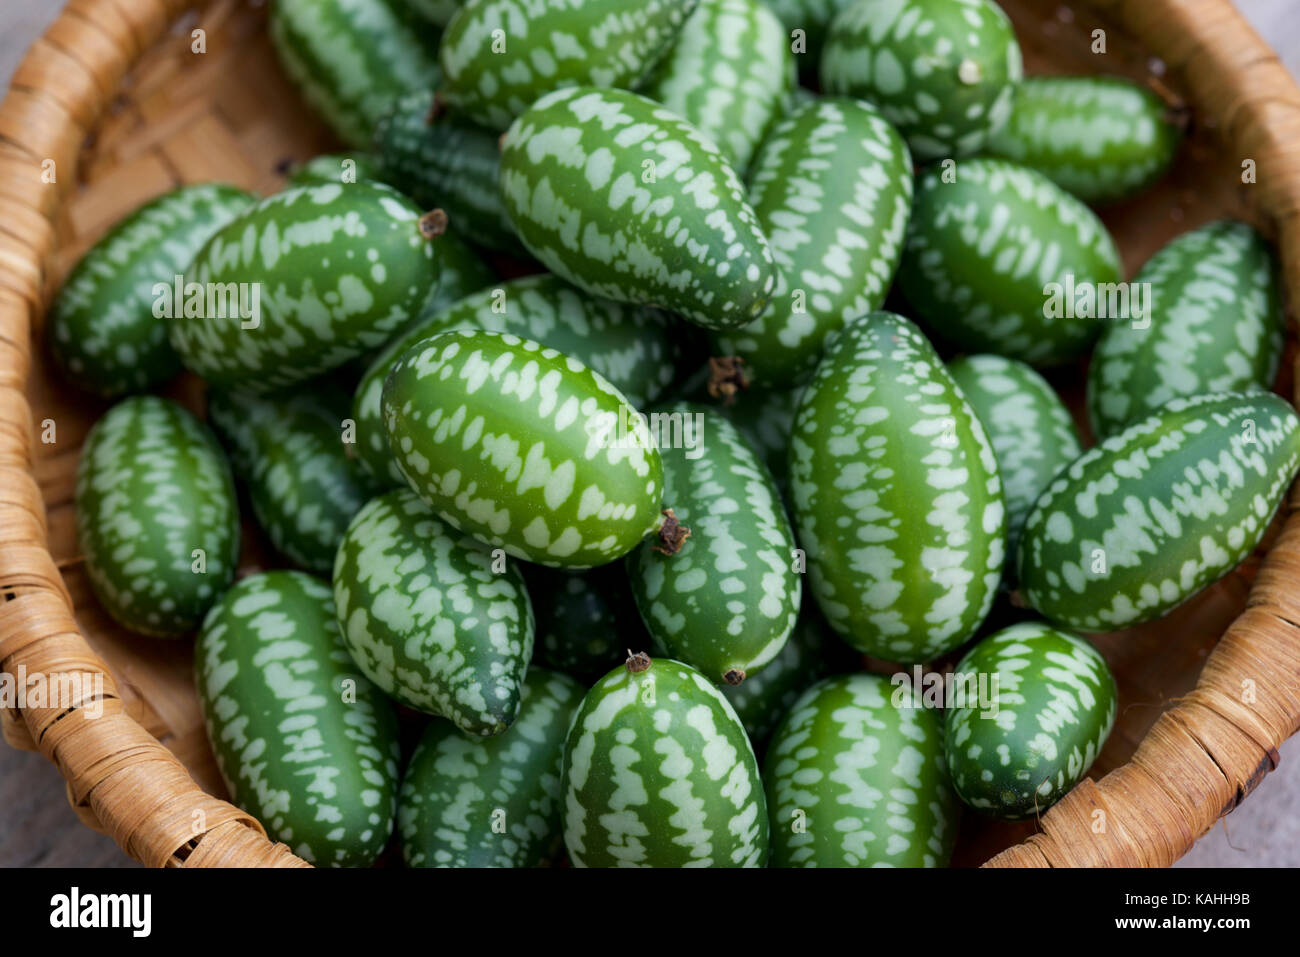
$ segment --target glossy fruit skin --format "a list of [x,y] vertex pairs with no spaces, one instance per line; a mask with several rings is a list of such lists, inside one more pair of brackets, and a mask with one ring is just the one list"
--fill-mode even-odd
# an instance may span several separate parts
[[347,394],[323,384],[312,390],[268,397],[214,390],[208,394],[208,418],[229,453],[235,473],[246,485],[256,519],[275,548],[296,564],[316,574],[329,575],[333,567],[336,550],[353,515],[370,499],[376,490],[356,460],[350,456],[344,440],[348,410]]
[[173,637],[193,631],[232,580],[239,551],[239,516],[233,481],[223,453],[207,428],[177,403],[151,396],[138,396],[120,401],[93,426],[84,443],[76,477],[75,498],[78,543],[94,593],[112,617],[128,629],[155,637]]
[[597,568],[573,572],[529,564],[523,566],[536,620],[535,663],[573,677],[588,687],[626,657],[628,648],[648,648],[650,640],[633,599],[625,571],[619,562]]
[[442,522],[409,490],[398,488],[369,501],[353,519],[339,547],[333,573],[334,595],[342,638],[361,671],[386,693],[410,708],[447,718],[466,735],[487,737],[505,732],[518,715],[521,686],[533,651],[534,621],[522,575],[514,563]]
[[1020,589],[1027,603],[1057,625],[1086,632],[1113,631],[1160,617],[1236,567],[1259,544],[1281,499],[1300,466],[1300,418],[1289,404],[1272,393],[1219,393],[1173,401],[1088,450],[1057,477],[1039,499],[1026,522],[1018,554]]
[[561,807],[561,765],[564,742],[571,718],[583,698],[584,688],[564,675],[532,667],[523,682],[519,717],[509,730],[494,738],[476,739],[460,734],[449,722],[434,720],[426,727],[407,768],[400,792],[397,820],[404,862],[410,867],[537,867],[550,865],[559,856],[562,844]]
[[[945,718],[946,757],[955,789],[964,802],[981,813],[1011,821],[1032,818],[1046,811],[1081,780],[1100,752],[1115,722],[1118,698],[1116,683],[1103,657],[1085,640],[1036,621],[1006,628],[980,641],[956,666],[956,673],[969,691],[960,706],[948,708]],[[985,680],[988,694],[978,692],[978,681]]]
[[676,375],[679,350],[672,318],[659,310],[630,306],[589,296],[555,276],[536,275],[490,285],[447,305],[428,304],[416,324],[388,345],[374,361],[357,387],[353,408],[358,432],[358,451],[369,472],[398,484],[405,484],[389,446],[383,423],[381,400],[383,386],[397,360],[417,342],[441,332],[463,329],[477,329],[510,333],[539,342],[585,364],[621,391],[633,406],[640,409],[659,396]]
[[277,0],[271,7],[268,30],[280,64],[318,116],[349,146],[368,148],[375,125],[399,96],[414,90],[434,88],[440,78],[435,52],[424,31],[416,27],[398,0]]
[[[690,664],[716,683],[739,684],[778,655],[794,628],[802,596],[802,579],[797,567],[795,540],[774,482],[752,448],[727,419],[711,407],[687,402],[657,407],[652,414],[652,432],[657,432],[665,478],[665,503],[670,502],[678,520],[693,531],[676,554],[664,555],[647,540],[628,557],[627,568],[632,591],[647,629],[669,656]],[[668,425],[655,429],[656,414]]]
[[1126,78],[1102,76],[1037,76],[1024,79],[1017,87],[1009,122],[990,137],[984,152],[1034,168],[1083,201],[1093,205],[1103,205],[1135,195],[1159,179],[1170,167],[1182,138],[1181,129],[1169,119],[1169,108],[1154,92]]
[[586,694],[569,730],[563,763],[564,837],[571,862],[577,867],[649,866],[654,867],[762,867],[767,860],[769,840],[767,812],[756,760],[742,725],[722,694],[698,671],[672,659],[654,658],[648,669],[633,674],[626,665],[613,669]]
[[535,0],[525,7],[514,0],[473,0],[453,17],[442,37],[438,58],[443,74],[438,96],[450,107],[488,128],[499,132],[541,96],[555,90],[582,86],[630,88],[640,82],[674,41],[696,5],[696,0],[585,0],[580,5],[563,0]]
[[65,378],[88,392],[107,398],[159,387],[181,370],[180,361],[168,340],[166,319],[154,313],[159,291],[170,292],[176,275],[182,274],[206,239],[256,201],[252,194],[228,185],[200,184],[183,186],[146,203],[117,224],[89,250],[69,274],[49,312],[47,336],[53,358]]
[[287,844],[295,854],[318,866],[361,867],[371,866],[389,841],[396,807],[399,749],[397,721],[390,702],[357,669],[339,637],[329,585],[303,572],[271,571],[247,576],[230,589],[207,615],[195,647],[195,683],[209,741],[233,801],[264,824],[271,839]]
[[857,99],[820,97],[779,120],[756,154],[749,181],[749,199],[767,235],[780,275],[769,309],[743,328],[711,334],[714,355],[741,357],[750,380],[763,388],[788,388],[809,377],[828,339],[845,323],[882,306],[902,253],[913,193],[912,162],[904,141],[874,106]]
[[981,354],[961,357],[949,363],[947,369],[985,428],[997,459],[1007,513],[1008,571],[1013,574],[1020,532],[1031,508],[1053,479],[1083,452],[1079,434],[1069,410],[1042,376],[1025,363],[995,355]]
[[937,711],[924,706],[916,692],[898,687],[883,675],[860,673],[827,678],[802,693],[773,735],[763,767],[772,832],[772,867],[946,867],[956,837],[957,807],[944,762],[942,720]]
[[1014,91],[1023,76],[1021,52],[1011,22],[993,0],[903,0],[899,2],[855,0],[831,21],[820,63],[821,90],[826,94],[854,96],[874,103],[904,135],[914,156],[922,162],[942,157],[961,157],[976,153],[1010,118]]
[[[898,287],[924,323],[961,351],[996,353],[1038,366],[1058,365],[1082,355],[1101,332],[1106,321],[1098,308],[1075,308],[1085,286],[1105,300],[1104,288],[1123,279],[1119,254],[1104,225],[1089,208],[1036,171],[997,159],[980,158],[960,161],[950,173],[940,165],[928,167],[918,177],[909,233],[898,275]],[[1077,294],[1065,301],[1071,287]]]
[[767,307],[777,280],[771,249],[746,198],[743,184],[714,144],[678,116],[646,98],[623,90],[577,87],[545,95],[519,116],[502,140],[501,185],[507,212],[524,246],[551,271],[593,294],[623,302],[659,306],[709,329],[735,328],[751,321]]
[[306,381],[384,344],[388,337],[413,319],[440,279],[434,245],[420,233],[418,208],[390,186],[368,182],[294,187],[265,199],[215,233],[198,254],[185,279],[208,294],[239,283],[250,319],[230,310],[226,298],[217,310],[199,309],[205,315],[178,315],[169,321],[167,334],[186,367],[218,386],[264,392]]
[[457,114],[433,115],[433,91],[422,91],[403,96],[377,125],[374,140],[384,178],[427,209],[443,208],[453,228],[477,245],[516,256],[527,255],[505,211],[500,188],[500,138]]
[[672,47],[638,91],[678,114],[715,142],[741,177],[772,122],[784,111],[787,98],[797,82],[795,64],[788,37],[780,21],[761,0],[700,0]]
[[396,362],[383,388],[382,405],[389,444],[408,483],[446,522],[516,557],[554,567],[582,568],[609,563],[625,554],[662,525],[663,466],[653,440],[638,413],[608,381],[572,357],[506,333],[464,330],[441,333],[415,344]]
[[1103,437],[1152,412],[1173,398],[1207,393],[1270,388],[1275,378],[1283,351],[1286,323],[1281,301],[1280,272],[1275,254],[1264,239],[1246,223],[1220,220],[1183,234],[1158,251],[1134,277],[1133,284],[1148,287],[1148,314],[1140,320],[1112,322],[1098,341],[1089,370],[1087,395],[1089,416],[1094,432]]
[[932,660],[968,641],[988,613],[1000,582],[1005,553],[1006,520],[1002,488],[993,449],[982,424],[920,331],[902,316],[878,311],[846,325],[832,343],[801,396],[791,443],[791,492],[797,538],[806,552],[810,589],[829,624],[856,649],[884,660],[911,663]]

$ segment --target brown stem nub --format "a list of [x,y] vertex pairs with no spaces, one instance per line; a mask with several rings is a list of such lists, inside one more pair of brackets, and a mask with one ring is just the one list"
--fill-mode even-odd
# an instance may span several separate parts
[[722,675],[727,684],[731,686],[737,686],[746,679],[746,672],[741,669],[731,669]]
[[1192,111],[1184,99],[1177,93],[1165,84],[1160,78],[1153,75],[1147,78],[1148,84],[1152,90],[1166,105],[1165,120],[1183,132],[1188,130],[1192,115]]
[[432,104],[425,118],[426,125],[431,125],[437,121],[446,111],[446,107],[440,93],[435,92]]
[[664,517],[663,523],[657,534],[658,542],[653,546],[654,550],[662,554],[670,556],[676,554],[681,548],[686,539],[690,537],[692,531],[678,521],[672,509],[664,509],[661,513]]
[[1028,603],[1019,589],[1016,589],[1009,592],[1007,596],[1010,604],[1014,607],[1019,608],[1030,608]]
[[652,661],[649,655],[643,652],[632,653],[629,648],[626,663],[627,670],[632,674],[637,674],[642,673],[650,669]]
[[708,361],[710,373],[707,389],[709,395],[714,398],[722,398],[724,405],[730,405],[739,391],[748,387],[750,383],[743,369],[744,359],[733,356],[710,357]]
[[436,208],[423,214],[418,221],[418,227],[422,236],[427,239],[434,239],[444,234],[448,225],[448,216],[442,209]]

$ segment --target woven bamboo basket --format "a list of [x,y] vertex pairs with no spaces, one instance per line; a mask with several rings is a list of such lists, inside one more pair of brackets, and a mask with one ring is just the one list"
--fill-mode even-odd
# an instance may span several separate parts
[[[0,111],[0,595],[0,668],[12,673],[103,672],[103,716],[93,721],[53,708],[0,709],[0,727],[9,745],[41,751],[64,774],[69,802],[84,823],[110,834],[129,856],[149,866],[304,866],[286,847],[269,841],[258,821],[229,804],[205,739],[192,682],[189,643],[147,640],[121,630],[96,604],[75,544],[72,479],[84,434],[105,408],[57,380],[42,348],[44,312],[67,270],[108,227],[143,201],[183,183],[217,180],[268,193],[280,187],[286,166],[336,146],[280,73],[265,33],[265,9],[246,0],[73,0],[18,68]],[[1259,551],[1236,572],[1165,619],[1137,629],[1095,638],[1120,681],[1121,717],[1091,776],[1037,822],[1005,826],[966,814],[955,864],[1168,866],[1245,797],[1278,762],[1278,746],[1300,726],[1300,497],[1293,492]],[[1300,91],[1266,45],[1225,0],[1000,0],[1014,20],[1030,73],[1122,73],[1156,84],[1191,107],[1192,132],[1170,177],[1137,199],[1105,214],[1131,272],[1172,236],[1223,214],[1252,220],[1278,243],[1292,305],[1300,301]],[[269,561],[253,528],[246,527],[241,574]],[[199,411],[199,383],[182,376],[169,394]],[[1292,334],[1279,390],[1291,397],[1296,349]],[[1246,160],[1257,170],[1256,183],[1242,183]],[[1097,29],[1105,30],[1106,53],[1094,53]],[[204,30],[205,52],[195,52],[195,29]]]

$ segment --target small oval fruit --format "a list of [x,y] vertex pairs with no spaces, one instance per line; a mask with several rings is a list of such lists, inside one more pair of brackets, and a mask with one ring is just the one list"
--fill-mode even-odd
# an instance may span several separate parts
[[583,688],[566,676],[534,667],[529,671],[522,688],[519,715],[513,726],[501,735],[486,739],[467,738],[447,722],[433,720],[425,729],[409,762],[400,792],[397,820],[404,860],[409,867],[538,867],[553,863],[562,848],[561,781],[563,745],[570,721],[583,697]]
[[760,147],[751,170],[749,199],[768,238],[779,272],[779,282],[770,307],[753,322],[741,328],[711,335],[714,354],[743,358],[747,376],[762,387],[789,387],[809,376],[827,341],[844,323],[882,306],[902,253],[913,193],[912,161],[901,137],[873,106],[863,101],[824,97],[798,108],[779,121]]
[[588,295],[556,277],[538,274],[487,287],[442,307],[430,302],[414,325],[383,350],[358,385],[354,401],[359,453],[368,470],[378,477],[389,476],[395,484],[404,482],[389,446],[384,428],[381,400],[384,383],[399,358],[416,343],[437,333],[461,329],[477,329],[510,333],[532,340],[579,360],[614,385],[638,410],[657,398],[675,378],[679,356],[673,319],[659,310],[629,306]]
[[246,484],[255,517],[274,547],[293,562],[312,572],[328,576],[333,566],[336,550],[352,517],[372,496],[374,489],[357,461],[349,455],[344,440],[348,411],[347,394],[324,385],[310,391],[272,397],[212,390],[208,397],[208,418],[230,454],[235,473]]
[[743,177],[754,151],[772,122],[784,111],[787,98],[797,81],[790,41],[780,21],[761,0],[700,0],[672,47],[639,91],[686,119],[720,148],[737,172]]
[[898,275],[898,286],[924,323],[961,350],[999,354],[1035,365],[1061,364],[1082,354],[1101,332],[1108,316],[1104,314],[1123,276],[1119,254],[1104,225],[1089,208],[1038,172],[1002,160],[981,158],[958,162],[953,183],[941,165],[929,167],[918,178],[910,229]]
[[1009,122],[989,138],[984,152],[1034,168],[1083,201],[1095,205],[1110,203],[1140,192],[1163,176],[1172,162],[1182,137],[1180,127],[1171,120],[1169,107],[1155,93],[1126,78],[1106,76],[1037,76],[1027,78],[1016,87]]
[[422,232],[420,211],[396,190],[380,183],[361,182],[295,187],[265,199],[212,235],[187,272],[184,303],[175,303],[168,327],[169,339],[187,368],[218,386],[264,392],[305,381],[383,345],[389,336],[412,320],[439,280],[439,268],[433,245]]
[[742,725],[722,694],[699,672],[680,662],[638,654],[605,676],[586,694],[568,732],[563,762],[564,837],[571,861],[577,867],[649,866],[654,867],[760,867],[767,863],[769,828],[763,788],[754,754]]
[[172,637],[192,631],[233,579],[239,548],[239,514],[230,468],[215,439],[204,425],[176,403],[149,395],[122,400],[98,421],[86,437],[76,475],[75,502],[78,543],[95,596],[115,620],[131,630],[157,637]]
[[820,61],[821,88],[826,94],[854,96],[874,103],[905,137],[917,160],[967,156],[980,151],[990,137],[1007,123],[1012,109],[1014,89],[1023,77],[1022,55],[1010,20],[993,0],[857,0],[843,9],[831,22]]
[[466,735],[491,736],[507,730],[518,713],[521,686],[533,651],[534,620],[522,575],[516,566],[481,543],[445,525],[410,491],[401,488],[372,499],[354,517],[339,547],[333,573],[334,594],[343,641],[363,672],[386,693],[408,707],[447,718]]
[[399,731],[391,703],[359,672],[339,637],[329,585],[301,572],[273,571],[247,576],[226,592],[206,617],[195,647],[195,681],[209,741],[234,803],[258,818],[273,840],[285,842],[301,858],[319,866],[362,867],[371,865],[387,845],[392,830],[398,785]]
[[394,366],[383,389],[382,404],[389,445],[406,480],[443,519],[465,532],[520,558],[555,567],[586,568],[616,560],[662,526],[663,467],[654,442],[639,415],[609,382],[577,360],[534,342],[503,333],[462,330],[438,334],[411,347]]
[[1268,243],[1248,224],[1226,220],[1215,222],[1181,235],[1157,252],[1136,275],[1129,288],[1146,296],[1144,316],[1110,322],[1096,346],[1089,369],[1087,393],[1089,415],[1093,429],[1101,438],[1116,432],[1128,422],[1151,413],[1172,399],[1213,392],[1266,389],[1273,383],[1282,355],[1286,322],[1282,307],[1278,263]]
[[439,61],[444,77],[438,89],[442,101],[476,122],[499,132],[531,104],[550,91],[578,86],[631,87],[638,83],[669,47],[696,5],[696,0],[585,0],[577,5],[569,0],[534,0],[524,8],[513,0],[473,0],[450,20],[440,42]]
[[1117,711],[1117,687],[1104,658],[1085,640],[1035,621],[1011,626],[980,641],[955,667],[954,685],[962,699],[946,711],[946,757],[956,791],[965,803],[981,813],[1008,820],[1017,820],[1039,816],[1072,789],[1092,765],[1112,730]]
[[662,307],[709,329],[735,328],[751,321],[765,309],[777,282],[772,252],[747,200],[743,184],[714,144],[678,116],[643,96],[621,90],[578,87],[547,94],[523,112],[506,133],[502,143],[501,182],[507,212],[523,244],[551,271],[593,294],[618,301]]
[[772,826],[772,865],[780,867],[946,867],[956,837],[957,809],[944,760],[942,719],[911,689],[899,688],[882,675],[862,673],[827,678],[801,694],[774,734],[765,759],[764,772]]
[[948,370],[986,430],[997,460],[1007,514],[1008,569],[1012,574],[1020,533],[1031,508],[1053,479],[1083,452],[1072,416],[1058,395],[1040,374],[1024,363],[994,355],[981,354],[962,357],[948,364]]
[[716,683],[739,684],[777,656],[794,628],[802,595],[802,579],[797,567],[796,544],[775,484],[755,453],[731,423],[715,410],[689,402],[658,407],[651,416],[664,468],[666,501],[671,501],[676,518],[693,531],[674,555],[664,555],[645,541],[628,557],[627,568],[633,594],[645,625],[668,656],[688,663]]
[[374,128],[396,98],[410,91],[435,87],[440,77],[435,50],[401,7],[403,0],[276,0],[270,11],[268,31],[279,62],[313,109],[347,145],[368,148]]
[[85,390],[107,398],[161,386],[181,370],[181,362],[168,340],[166,320],[155,311],[160,294],[171,294],[176,276],[182,274],[206,239],[256,201],[254,195],[230,186],[202,184],[183,186],[144,205],[114,226],[73,268],[50,309],[47,335],[54,360],[66,378]]
[[1258,545],[1300,464],[1300,418],[1289,404],[1270,392],[1214,394],[1172,401],[1085,452],[1053,481],[1033,508],[1025,524],[1018,555],[1020,589],[1027,603],[1054,623],[1091,633],[1115,630],[1158,618],[1232,570]]
[[791,490],[798,541],[806,551],[811,590],[829,624],[854,647],[878,658],[907,663],[928,661],[954,649],[970,638],[988,613],[997,590],[1005,554],[1005,509],[995,456],[985,430],[927,340],[911,322],[892,313],[876,312],[846,325],[834,339],[801,396],[791,443]]

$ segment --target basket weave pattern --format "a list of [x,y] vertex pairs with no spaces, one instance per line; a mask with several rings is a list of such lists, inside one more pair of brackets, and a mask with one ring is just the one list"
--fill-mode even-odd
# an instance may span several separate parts
[[[285,846],[269,842],[257,820],[211,794],[220,794],[189,682],[189,653],[178,643],[132,641],[95,606],[77,553],[72,522],[72,476],[84,432],[104,408],[68,391],[46,370],[41,347],[44,313],[65,271],[108,226],[145,200],[186,181],[220,180],[265,193],[279,187],[278,160],[307,158],[331,145],[276,71],[262,28],[264,12],[240,0],[73,0],[19,67],[0,110],[0,597],[0,668],[9,673],[103,673],[103,716],[95,720],[54,708],[0,709],[0,729],[9,744],[45,753],[67,779],[69,800],[83,821],[110,834],[130,856],[150,866],[304,866]],[[1218,605],[1201,603],[1202,629],[1232,622],[1205,663],[1196,687],[1154,720],[1132,753],[1098,781],[1086,780],[1041,819],[1039,833],[993,857],[991,866],[1168,866],[1242,799],[1277,762],[1277,748],[1300,724],[1300,500],[1293,494],[1265,559],[1221,586]],[[1300,93],[1288,73],[1226,0],[1090,0],[1090,5],[1166,63],[1204,126],[1214,126],[1234,167],[1247,157],[1257,164],[1258,184],[1240,188],[1278,244],[1291,303],[1300,302]],[[1061,4],[1004,0],[1021,32]],[[1125,244],[1126,260],[1146,258],[1154,239]],[[195,55],[190,30],[201,25],[209,52]],[[196,405],[194,381],[179,383],[175,396]],[[176,21],[194,7],[203,7],[202,21]],[[1255,576],[1243,614],[1237,615],[1251,571]],[[57,441],[41,441],[50,421],[57,427]],[[259,562],[246,548],[242,569]]]

